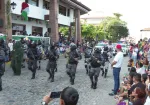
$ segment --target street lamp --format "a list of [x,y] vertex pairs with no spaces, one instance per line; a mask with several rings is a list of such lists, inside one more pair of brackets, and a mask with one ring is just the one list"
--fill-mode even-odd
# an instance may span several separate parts
[[12,9],[14,10],[16,8],[17,4],[14,2],[13,2],[10,4]]

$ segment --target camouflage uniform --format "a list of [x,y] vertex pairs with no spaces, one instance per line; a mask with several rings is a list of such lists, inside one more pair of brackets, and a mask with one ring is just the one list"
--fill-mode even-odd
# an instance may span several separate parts
[[28,51],[27,55],[29,59],[28,64],[28,69],[32,71],[32,78],[30,79],[35,79],[35,77],[37,66],[37,61],[39,56],[37,51],[36,44],[34,43],[30,46],[32,47],[28,49]]
[[51,82],[54,82],[54,77],[55,71],[57,68],[57,62],[56,64],[57,58],[57,53],[55,49],[55,46],[51,46],[51,48],[47,56],[47,57],[49,60],[47,65],[46,70],[49,74],[49,78],[47,79],[51,79]]
[[91,81],[91,88],[96,89],[97,87],[98,78],[100,73],[100,71],[101,61],[100,63],[101,59],[102,59],[100,53],[101,55],[101,51],[98,49],[96,49],[93,55],[93,57],[92,55],[89,61],[91,65],[91,68],[89,72],[89,76]]
[[77,60],[79,57],[79,55],[76,50],[76,46],[74,45],[75,46],[71,46],[70,50],[71,50],[69,53],[69,58],[68,62],[67,71],[66,71],[70,78],[71,85],[75,84],[74,83],[76,71],[77,66],[78,62],[78,60]]

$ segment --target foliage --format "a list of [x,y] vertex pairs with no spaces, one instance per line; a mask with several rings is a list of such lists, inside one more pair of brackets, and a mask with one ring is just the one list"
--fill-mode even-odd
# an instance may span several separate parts
[[7,24],[6,29],[10,29],[11,27],[11,18],[10,20],[11,16],[11,11],[10,0],[8,0],[6,4],[6,12]]
[[59,32],[61,32],[64,36],[69,35],[69,27],[62,26],[59,28]]
[[119,13],[114,13],[114,15],[117,19],[121,19],[120,18],[122,15]]
[[23,52],[22,45],[20,41],[19,41],[15,43],[13,48],[12,57],[11,66],[13,70],[15,76],[16,75],[20,75],[21,73],[21,65],[23,58]]
[[103,31],[105,35],[104,34],[105,38],[106,38],[114,42],[120,39],[120,38],[124,38],[128,36],[129,34],[126,22],[121,20],[120,17],[121,16],[123,15],[115,13],[114,12],[115,17],[107,17],[104,21],[100,23],[99,28],[100,30],[104,30]]

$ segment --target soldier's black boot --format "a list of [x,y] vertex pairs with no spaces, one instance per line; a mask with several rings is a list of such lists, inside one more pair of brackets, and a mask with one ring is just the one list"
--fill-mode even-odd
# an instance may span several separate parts
[[0,91],[2,91],[2,86],[0,86]]
[[93,88],[93,89],[97,89],[97,82],[95,82]]
[[54,68],[51,72],[51,78],[52,76],[51,82],[54,82],[54,71],[55,73]]
[[0,91],[2,91],[2,81],[0,76]]
[[93,76],[90,76],[91,83],[91,87],[93,90],[94,85]]
[[107,76],[108,69],[105,69],[105,73],[104,78],[108,77]]
[[39,66],[38,69],[39,70],[42,68]]
[[49,70],[45,70],[48,72],[49,76],[48,80],[51,79],[51,74]]
[[102,72],[102,76],[104,76],[104,70],[105,69],[101,68]]
[[32,73],[32,78],[30,79],[35,79],[35,73]]
[[93,77],[95,78],[94,88],[92,89],[96,89],[97,87],[98,77],[97,76]]
[[38,70],[42,69],[41,68],[40,64],[41,66],[41,61],[39,61],[39,63]]
[[74,79],[72,77],[71,81],[71,85],[74,85]]
[[55,72],[57,72],[57,68],[56,66]]
[[86,73],[88,76],[88,69],[86,67]]

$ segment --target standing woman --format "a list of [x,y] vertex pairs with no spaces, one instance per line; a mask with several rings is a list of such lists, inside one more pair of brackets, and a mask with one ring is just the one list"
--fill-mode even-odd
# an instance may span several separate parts
[[147,58],[149,63],[148,70],[150,69],[150,43],[149,45],[149,49],[147,53]]

